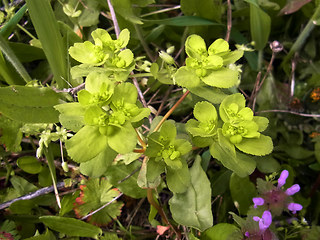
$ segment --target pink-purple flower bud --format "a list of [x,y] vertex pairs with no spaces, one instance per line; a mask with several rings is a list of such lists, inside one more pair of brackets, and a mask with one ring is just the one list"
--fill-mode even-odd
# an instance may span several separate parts
[[303,207],[301,207],[303,206],[297,203],[289,203],[288,205],[288,209],[294,214],[298,211],[302,210]]
[[295,194],[296,193],[300,191],[300,187],[299,184],[295,184],[289,188],[285,191],[286,195],[290,196]]
[[257,208],[257,206],[260,206],[264,204],[264,199],[260,197],[257,197],[252,199],[254,204],[254,208]]
[[278,180],[278,188],[282,187],[286,182],[287,177],[288,179],[289,173],[287,170],[283,170],[280,175],[279,179]]

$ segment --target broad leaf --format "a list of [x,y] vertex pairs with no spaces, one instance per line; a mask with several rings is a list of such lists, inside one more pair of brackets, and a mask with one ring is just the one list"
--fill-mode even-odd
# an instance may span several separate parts
[[256,196],[257,195],[257,191],[255,186],[250,180],[248,176],[243,178],[241,178],[235,174],[234,173],[231,175],[230,182],[230,190],[233,201],[238,203],[238,207],[239,213],[243,215],[246,214],[250,206],[252,206],[252,198]]
[[196,88],[200,83],[200,79],[193,70],[188,68],[184,66],[185,67],[180,67],[174,76],[174,81],[179,85],[183,87],[190,88]]
[[234,155],[230,153],[229,149],[227,149],[216,142],[214,142],[210,147],[210,152],[213,157],[217,159],[227,168],[231,170],[237,174],[238,176],[243,177],[250,175],[254,170],[256,166],[256,162],[250,157],[246,155],[242,154],[238,152]]
[[[81,191],[80,196],[76,199],[76,203],[74,205],[74,211],[78,217],[82,217],[95,210],[101,207],[105,204],[108,203],[120,194],[118,190],[112,189],[112,185],[105,179],[100,180],[97,178],[88,180],[85,184],[80,186]],[[113,219],[120,215],[123,203],[114,201],[105,207],[101,210],[91,216],[88,220],[91,223],[98,225],[106,225]]]
[[195,105],[193,113],[195,118],[201,122],[211,121],[215,122],[217,119],[217,112],[214,106],[208,102],[199,102]]
[[243,236],[239,228],[238,229],[235,225],[227,223],[220,223],[206,230],[201,238],[201,240],[228,240],[230,239],[235,240],[239,240],[243,239]]
[[95,157],[104,150],[107,146],[107,136],[100,134],[99,127],[91,126],[85,126],[78,131],[72,138],[66,141],[66,145],[67,151],[70,157],[76,162],[80,163],[88,161]]
[[117,154],[117,153],[108,146],[106,148],[95,157],[89,161],[80,163],[80,172],[85,175],[95,178],[100,177],[105,173],[110,165],[111,165]]
[[31,174],[36,174],[41,172],[42,170],[42,165],[35,157],[31,156],[22,156],[24,157],[20,157],[17,161],[17,164],[19,168],[20,168],[24,171]]
[[12,86],[8,87],[4,87],[0,88],[0,93],[1,97],[0,102],[0,112],[4,115],[14,120],[26,123],[55,123],[59,121],[58,119],[59,113],[54,109],[54,105],[59,104],[59,94],[55,92],[49,88],[41,88],[21,86]]
[[82,104],[75,102],[71,102],[73,103],[68,103],[60,104],[53,107],[60,112],[59,119],[60,123],[67,129],[69,129],[73,131],[77,131],[81,129],[84,124],[83,116],[85,112],[85,110],[83,106],[80,105]]
[[181,160],[182,166],[180,169],[175,170],[170,167],[167,167],[167,173],[166,178],[168,187],[172,192],[177,193],[182,193],[186,191],[190,185],[190,174],[187,163],[186,162],[184,159]]
[[192,93],[214,104],[218,104],[222,102],[224,98],[228,96],[228,95],[221,90],[221,89],[207,85],[205,85],[202,81],[200,84],[194,87],[188,87],[188,90]]
[[245,153],[246,153],[258,156],[263,156],[271,153],[273,149],[273,145],[272,140],[269,136],[266,136],[261,134],[259,138],[245,138],[239,143],[235,144],[235,145],[237,148]]
[[229,88],[237,84],[239,80],[239,72],[236,70],[231,69],[227,68],[220,68],[222,69],[212,71],[209,75],[203,78],[202,79],[203,82],[211,86],[221,88]]
[[174,193],[173,197],[169,200],[170,210],[171,210],[173,219],[178,223],[186,226],[195,228],[203,231],[212,226],[213,222],[213,218],[211,210],[211,188],[210,183],[204,171],[201,166],[201,158],[197,157],[190,171],[191,179],[191,184],[184,193]]
[[139,187],[137,183],[138,179],[138,171],[141,166],[141,164],[139,161],[135,161],[128,165],[118,163],[118,164],[110,166],[105,174],[105,175],[110,183],[116,187],[122,192],[126,195],[131,197],[134,198],[141,198],[146,196],[147,192],[146,190]]
[[79,220],[72,218],[53,216],[43,216],[39,218],[41,222],[42,222],[47,226],[52,229],[58,232],[63,233],[69,236],[88,237],[90,237],[95,239],[99,238],[97,237],[102,234],[102,230],[101,229],[97,227]]

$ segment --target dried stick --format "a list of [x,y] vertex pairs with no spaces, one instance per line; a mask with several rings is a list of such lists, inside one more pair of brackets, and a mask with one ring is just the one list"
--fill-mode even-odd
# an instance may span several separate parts
[[114,25],[115,31],[117,37],[117,39],[120,33],[120,28],[118,23],[117,20],[115,12],[113,6],[111,2],[111,0],[107,0],[107,1],[109,8],[112,19]]
[[92,212],[81,218],[81,220],[84,220],[96,213],[100,211],[115,201],[120,198],[123,194],[124,193],[120,193],[117,197],[114,198],[110,201],[101,207]]
[[229,42],[231,32],[232,24],[232,8],[231,1],[229,0],[227,0],[228,7],[227,14],[227,32],[225,37],[225,41]]
[[[29,200],[40,196],[43,195],[47,194],[54,191],[54,187],[52,186],[48,187],[42,188],[36,191],[25,195],[11,200],[4,203],[0,204],[0,210],[8,207],[13,203],[20,200]],[[60,182],[56,185],[58,189],[66,188],[64,182]]]
[[287,113],[300,116],[307,117],[320,118],[320,114],[309,114],[301,113],[293,111],[285,110],[263,110],[255,113],[258,113],[256,114],[265,113],[271,112],[280,113]]

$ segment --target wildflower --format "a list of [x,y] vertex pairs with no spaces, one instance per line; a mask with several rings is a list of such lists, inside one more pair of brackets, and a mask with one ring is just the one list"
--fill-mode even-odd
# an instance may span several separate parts
[[302,210],[303,207],[301,207],[303,206],[297,203],[289,203],[288,205],[288,209],[294,214],[298,211]]
[[278,181],[277,188],[269,183],[265,182],[260,184],[262,185],[266,184],[264,189],[269,189],[267,190],[261,191],[261,196],[252,199],[254,204],[254,208],[265,205],[266,208],[271,211],[274,216],[279,216],[285,208],[290,211],[294,214],[302,209],[302,205],[292,202],[291,196],[295,194],[301,190],[299,184],[295,184],[285,190],[281,188],[284,186],[289,175],[289,173],[287,170],[283,170],[280,175]]
[[312,100],[312,102],[316,102],[320,100],[320,87],[319,87],[317,88],[316,88],[311,92],[310,97]]
[[266,210],[263,214],[261,218],[257,216],[254,216],[253,219],[254,221],[259,222],[259,229],[263,232],[267,229],[268,229],[272,222],[272,216],[270,211]]
[[253,198],[254,208],[257,208],[257,206],[260,206],[264,204],[264,199],[260,197],[256,197],[258,198]]

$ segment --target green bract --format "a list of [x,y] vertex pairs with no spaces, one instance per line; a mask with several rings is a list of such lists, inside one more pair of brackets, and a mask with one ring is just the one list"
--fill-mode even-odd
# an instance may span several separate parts
[[186,59],[186,66],[179,68],[174,77],[176,82],[183,87],[190,88],[198,86],[201,81],[210,86],[221,88],[229,88],[237,84],[239,77],[239,69],[233,64],[243,55],[243,51],[240,50],[230,51],[228,42],[222,39],[218,39],[209,46],[208,51],[205,42],[199,35],[192,35],[187,38],[185,45],[186,53],[190,57]]
[[[167,183],[170,190],[174,192],[184,192],[189,185],[190,181],[190,177],[187,162],[181,157],[186,154],[192,150],[192,146],[187,140],[183,139],[176,139],[177,131],[175,126],[171,121],[167,121],[163,123],[163,124],[159,132],[152,133],[149,137],[148,147],[145,154],[150,157],[148,164],[148,176],[155,175],[159,176],[162,173],[166,171],[167,175]],[[157,169],[154,167],[150,167],[156,165],[161,169]]]
[[[78,95],[80,106],[77,112],[73,112],[74,118],[81,121],[85,126],[80,129],[75,136],[68,140],[66,144],[69,155],[77,162],[85,162],[93,159],[105,149],[109,146],[115,151],[122,154],[132,152],[136,144],[136,133],[132,124],[135,124],[149,115],[150,110],[145,108],[141,108],[136,105],[137,99],[137,91],[133,84],[129,83],[124,83],[116,85],[102,73],[93,72],[88,75],[85,89],[80,91]],[[61,116],[67,116],[68,112],[65,106],[69,104],[72,109],[75,103],[62,104],[63,108],[58,106],[57,109],[61,112]],[[87,135],[87,134],[94,135],[94,139]],[[81,140],[83,144],[77,144]]]
[[189,120],[186,125],[186,130],[194,137],[198,136],[203,137],[211,137],[215,135],[216,135],[217,126],[218,118],[217,113],[215,108],[211,103],[207,102],[199,102],[195,105],[194,112],[193,110],[194,117],[199,121],[197,121],[193,119]]
[[84,43],[75,43],[69,50],[71,57],[83,64],[79,66],[73,67],[72,75],[83,75],[78,71],[83,71],[81,66],[84,64],[86,65],[82,68],[87,69],[96,66],[102,66],[103,64],[105,74],[113,77],[117,81],[125,81],[127,77],[134,67],[134,57],[132,51],[128,49],[121,51],[127,45],[130,38],[130,32],[126,29],[122,30],[120,34],[118,39],[113,40],[107,31],[103,29],[98,28],[91,34],[94,41],[94,44],[86,40]]
[[219,109],[220,117],[224,123],[222,127],[222,137],[226,138],[240,150],[244,152],[249,154],[261,156],[271,153],[273,147],[271,138],[263,135],[260,132],[265,130],[268,124],[268,119],[263,117],[254,117],[251,109],[245,106],[245,99],[243,95],[239,93],[228,96],[224,99],[221,104]]

